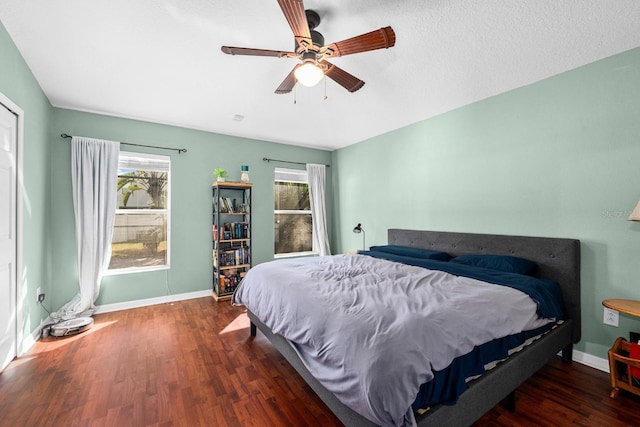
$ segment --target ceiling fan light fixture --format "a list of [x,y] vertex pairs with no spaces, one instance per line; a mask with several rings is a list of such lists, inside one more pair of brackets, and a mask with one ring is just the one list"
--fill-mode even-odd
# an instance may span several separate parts
[[319,83],[322,79],[324,75],[323,71],[312,61],[306,61],[299,67],[295,70],[294,74],[297,81],[304,86],[308,87],[312,87]]
[[352,93],[362,88],[365,82],[334,65],[326,60],[353,54],[381,49],[387,49],[394,46],[396,41],[396,36],[394,30],[389,26],[340,41],[325,45],[324,38],[315,28],[321,23],[320,15],[312,10],[305,10],[302,0],[277,0],[282,12],[293,33],[294,51],[285,51],[226,46],[220,47],[223,53],[231,55],[237,55],[260,56],[299,59],[301,63],[297,63],[274,92],[278,94],[290,93],[298,82],[304,86],[311,87],[318,84],[325,77],[329,78],[347,90]]

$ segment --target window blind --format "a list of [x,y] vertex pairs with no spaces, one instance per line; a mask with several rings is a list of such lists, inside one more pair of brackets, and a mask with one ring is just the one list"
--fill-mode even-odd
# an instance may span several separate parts
[[275,181],[293,182],[300,183],[308,183],[308,176],[306,170],[300,170],[280,168],[275,168]]
[[141,170],[159,172],[170,172],[170,157],[168,156],[146,154],[142,155],[135,153],[120,151],[119,164],[120,169],[131,170]]

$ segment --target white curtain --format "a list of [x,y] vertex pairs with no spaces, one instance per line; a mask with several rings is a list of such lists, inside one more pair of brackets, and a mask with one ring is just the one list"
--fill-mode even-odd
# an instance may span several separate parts
[[79,293],[57,312],[52,314],[52,318],[69,319],[84,314],[92,314],[95,301],[99,295],[101,280],[110,262],[112,235],[115,218],[116,202],[116,187],[119,157],[119,142],[109,141],[80,137],[72,137],[72,192],[75,216],[79,285]]
[[325,197],[325,183],[326,169],[325,165],[313,164],[306,164],[310,196],[313,230],[313,251],[318,253],[322,256],[331,254],[327,230],[326,220]]

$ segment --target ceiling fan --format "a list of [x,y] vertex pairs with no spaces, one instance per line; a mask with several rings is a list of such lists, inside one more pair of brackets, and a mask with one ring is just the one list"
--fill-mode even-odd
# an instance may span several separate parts
[[294,34],[295,44],[295,52],[225,46],[221,47],[222,52],[232,55],[267,56],[282,58],[298,58],[301,62],[295,66],[276,90],[275,94],[283,94],[291,92],[297,81],[306,86],[314,86],[325,76],[330,78],[350,92],[354,92],[361,88],[365,82],[332,64],[327,59],[373,50],[394,47],[396,38],[393,29],[389,26],[332,44],[324,45],[324,37],[318,32],[314,30],[320,23],[320,16],[313,10],[304,10],[303,0],[278,0],[281,9]]

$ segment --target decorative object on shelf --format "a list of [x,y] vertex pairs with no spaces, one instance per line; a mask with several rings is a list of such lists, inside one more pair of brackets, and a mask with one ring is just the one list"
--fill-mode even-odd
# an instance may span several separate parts
[[250,181],[249,176],[249,166],[247,165],[242,165],[241,168],[241,179],[240,177],[241,182],[242,182],[246,183]]
[[633,221],[640,221],[640,200],[633,210],[628,218],[628,220]]
[[363,250],[365,250],[365,230],[362,228],[361,223],[358,223],[356,227],[354,227],[353,232],[357,234],[358,234],[362,233],[363,239]]
[[216,176],[217,180],[217,181],[224,182],[228,174],[226,170],[222,168],[216,168],[213,173]]

